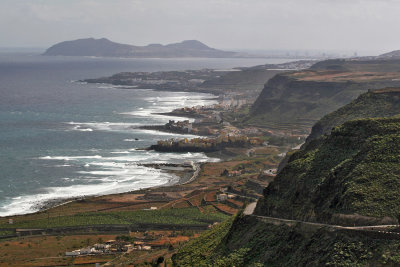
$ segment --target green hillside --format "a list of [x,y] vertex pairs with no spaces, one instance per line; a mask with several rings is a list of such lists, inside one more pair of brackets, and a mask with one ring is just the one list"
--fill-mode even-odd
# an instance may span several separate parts
[[177,254],[173,256],[173,266],[213,266],[218,267],[267,266],[271,267],[282,266],[346,266],[350,267],[357,266],[400,266],[400,240],[395,240],[376,238],[371,238],[365,235],[353,235],[340,231],[331,231],[321,228],[313,232],[306,232],[298,226],[291,227],[284,225],[276,225],[263,222],[251,216],[238,216],[234,221],[230,220],[206,233],[181,248]]
[[264,198],[259,201],[256,210],[257,214],[296,219],[341,224],[376,224],[384,221],[397,223],[397,218],[400,213],[400,193],[398,189],[400,185],[400,118],[364,119],[347,122],[341,126],[333,130],[330,136],[325,136],[309,143],[301,150],[292,154],[288,162],[268,188],[264,189]]
[[[304,221],[316,221],[331,224],[356,225],[397,224],[397,219],[400,213],[400,193],[398,189],[400,185],[400,117],[387,118],[363,119],[346,122],[333,130],[331,134],[312,141],[301,150],[291,156],[288,163],[264,192],[264,198],[259,201],[255,212],[257,215],[284,218],[292,218]],[[196,266],[400,266],[400,239],[364,232],[354,232],[342,230],[334,230],[321,226],[307,228],[299,222],[293,226],[282,224],[278,225],[265,222],[253,216],[238,215],[234,220],[228,221],[184,246],[173,258],[175,266],[190,266],[196,259]]]
[[[334,60],[315,64],[311,70],[279,74],[269,81],[251,111],[252,116],[246,117],[248,123],[262,123],[267,126],[294,128],[309,125],[324,114],[333,110],[339,106],[343,107],[323,117],[314,127],[311,135],[302,149],[291,153],[285,165],[264,192],[256,207],[254,215],[297,220],[290,225],[253,216],[238,215],[184,246],[173,258],[174,266],[193,266],[193,261],[199,266],[400,266],[400,238],[394,232],[400,232],[399,227],[385,228],[389,233],[380,233],[375,230],[351,230],[327,225],[357,226],[398,224],[400,217],[400,134],[400,90],[396,87],[374,90],[370,89],[396,82],[397,62],[393,61],[383,69],[394,71],[389,73],[379,73],[379,61],[355,62],[343,60]],[[317,222],[327,224],[322,226],[302,222]]]
[[400,114],[400,88],[386,88],[367,92],[361,95],[358,98],[347,105],[325,116],[313,126],[311,134],[307,139],[307,143],[325,134],[329,134],[334,127],[340,125],[349,120],[360,119],[360,118],[389,117]]

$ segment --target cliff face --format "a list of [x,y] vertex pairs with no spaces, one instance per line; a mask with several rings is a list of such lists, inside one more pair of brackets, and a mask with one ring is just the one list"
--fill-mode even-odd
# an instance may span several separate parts
[[275,179],[264,191],[264,197],[259,202],[256,209],[256,214],[285,218],[322,222],[333,224],[377,224],[383,221],[396,222],[400,212],[400,194],[397,189],[400,185],[400,118],[394,118],[367,119],[351,121],[346,123],[332,131],[331,135],[312,141],[301,150],[291,155],[288,162]]
[[104,38],[100,39],[86,38],[88,39],[82,39],[58,43],[47,49],[44,55],[54,56],[58,55],[65,56],[87,56],[110,57],[123,57],[146,58],[159,57],[163,58],[174,57],[233,57],[242,56],[238,53],[219,50],[209,47],[199,41],[193,40],[189,40],[178,43],[165,45],[157,44],[152,44],[145,46],[138,46],[116,43]]
[[209,79],[203,82],[200,87],[205,89],[212,88],[218,89],[224,92],[239,92],[248,96],[254,96],[254,100],[259,95],[263,87],[266,82],[277,74],[283,72],[279,70],[257,69],[245,69],[240,71],[233,71],[225,73],[215,78]]
[[[400,81],[392,80],[374,80],[366,82],[359,82],[351,79],[347,80],[334,81],[323,81],[308,79],[300,79],[293,73],[284,73],[276,76],[267,83],[252,107],[250,116],[247,119],[247,123],[252,124],[260,123],[263,125],[275,127],[289,127],[287,126],[309,128],[324,115],[331,112],[355,99],[356,97],[370,89],[376,89],[391,86],[400,86]],[[309,71],[306,75],[316,73],[313,71]],[[321,77],[326,74],[320,73]]]

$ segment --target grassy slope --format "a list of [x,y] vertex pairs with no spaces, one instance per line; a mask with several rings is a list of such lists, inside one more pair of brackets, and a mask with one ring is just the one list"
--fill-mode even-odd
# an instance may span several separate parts
[[[363,215],[380,217],[385,216],[396,217],[399,213],[400,195],[397,189],[400,185],[400,118],[352,120],[333,131],[330,136],[315,140],[306,146],[304,150],[294,153],[291,157],[288,164],[265,192],[266,197],[257,208],[257,213],[281,217],[292,217],[327,221],[331,220],[333,213],[358,213]],[[387,240],[358,235],[350,235],[345,232],[332,232],[322,228],[312,233],[306,233],[297,227],[279,226],[261,222],[254,217],[237,216],[235,220],[223,224],[183,247],[174,258],[175,266],[191,266],[191,256],[197,261],[197,266],[356,266],[400,266],[400,240]]]
[[228,233],[233,222],[234,216],[226,221],[214,227],[212,230],[208,231],[199,237],[191,241],[186,245],[180,249],[177,255],[173,256],[173,260],[176,266],[208,266],[214,261],[211,257],[214,250],[216,250],[223,240],[223,239]]
[[296,227],[290,227],[283,225],[278,226],[257,221],[254,217],[243,217],[239,216],[233,221],[228,221],[208,232],[184,246],[173,258],[174,266],[298,266],[368,266],[398,266],[400,262],[400,242],[395,240],[370,239],[363,236],[349,236],[343,233],[326,231],[321,229],[312,234],[305,234]]
[[310,143],[302,150],[295,153],[290,157],[289,161],[276,178],[264,192],[264,198],[260,200],[256,210],[258,214],[325,222],[331,222],[339,214],[358,214],[366,216],[381,218],[385,216],[396,218],[400,213],[400,194],[398,190],[400,183],[400,118],[386,118],[384,119],[369,119],[350,121],[332,131],[330,136],[321,138]]
[[329,134],[334,127],[343,124],[345,121],[363,118],[384,117],[389,117],[400,114],[400,88],[387,88],[385,89],[377,90],[368,92],[361,95],[358,98],[347,105],[325,116],[313,126],[311,134],[307,139],[308,142],[319,137],[324,134]]
[[44,218],[36,220],[20,218],[16,219],[14,224],[10,225],[5,222],[0,224],[0,228],[46,228],[61,227],[76,226],[91,225],[114,224],[136,224],[140,223],[157,224],[195,225],[206,225],[215,221],[222,221],[228,217],[228,216],[218,212],[206,213],[201,213],[197,208],[191,207],[189,208],[171,209],[167,209],[148,211],[138,210],[140,211],[127,211],[105,212],[95,212],[79,213],[74,215],[68,216],[51,217],[48,219]]

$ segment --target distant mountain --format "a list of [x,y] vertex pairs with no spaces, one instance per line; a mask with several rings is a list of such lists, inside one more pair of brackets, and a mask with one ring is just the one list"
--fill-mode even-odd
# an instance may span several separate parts
[[389,53],[382,54],[377,57],[379,59],[400,59],[400,50],[394,50],[396,51],[387,52]]
[[46,50],[43,55],[54,56],[86,56],[109,57],[151,58],[161,58],[184,57],[201,57],[216,58],[239,57],[246,57],[246,55],[239,53],[219,50],[211,48],[197,40],[187,40],[182,42],[165,45],[157,44],[152,44],[145,46],[138,46],[116,43],[104,38],[100,39],[89,38],[85,39],[80,39],[71,41],[67,41],[56,44]]

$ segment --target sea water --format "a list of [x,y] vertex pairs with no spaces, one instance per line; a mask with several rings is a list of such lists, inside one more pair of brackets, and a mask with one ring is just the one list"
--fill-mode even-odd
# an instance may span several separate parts
[[249,66],[267,63],[265,59],[125,59],[66,57],[49,57],[26,53],[22,54],[1,53],[0,58],[0,216],[22,214],[37,211],[42,203],[53,199],[124,192],[173,182],[176,177],[160,170],[143,166],[144,163],[181,163],[189,161],[200,162],[218,160],[207,157],[204,153],[163,153],[141,150],[162,139],[184,137],[180,135],[139,129],[141,125],[165,124],[169,119],[180,119],[156,114],[187,106],[206,105],[215,103],[214,96],[207,94],[180,92],[167,92],[139,89],[127,89],[101,84],[84,84],[77,80],[106,76],[123,71],[151,71],[214,68],[230,68],[238,66]]

